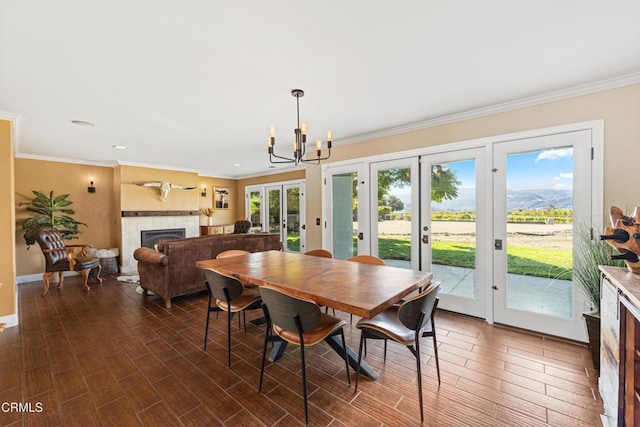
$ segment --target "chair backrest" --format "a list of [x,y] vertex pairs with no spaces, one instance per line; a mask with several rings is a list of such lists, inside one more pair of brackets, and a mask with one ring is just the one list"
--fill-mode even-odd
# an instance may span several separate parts
[[[321,318],[321,311],[319,306],[315,302],[297,297],[277,289],[267,286],[261,286],[260,289],[262,300],[266,306],[269,317],[272,323],[285,330],[289,331],[300,332],[309,331],[315,329],[319,323]],[[299,331],[294,319],[297,314],[299,316],[303,331]]]
[[229,297],[229,301],[232,301],[242,294],[244,289],[242,283],[235,278],[221,274],[213,269],[204,269],[207,288],[213,297],[222,301],[227,301],[227,297],[224,292],[226,288]]
[[61,249],[66,247],[61,233],[56,229],[52,227],[40,227],[35,232],[35,240],[43,251],[47,268],[59,262],[67,260],[67,253],[63,250],[45,251],[45,249],[49,250],[54,249]]
[[252,224],[251,221],[247,220],[239,220],[234,223],[234,227],[233,234],[242,234],[249,233],[251,229]]
[[346,261],[356,262],[377,265],[382,265],[382,266],[386,265],[385,261],[377,257],[370,255],[357,255],[346,259]]
[[440,286],[440,282],[432,282],[423,292],[416,296],[407,300],[401,305],[398,313],[399,319],[406,327],[412,330],[417,331],[421,330],[430,319],[433,313],[436,303],[438,289]]
[[250,254],[250,252],[245,250],[240,250],[235,249],[231,250],[227,250],[220,253],[216,256],[216,259],[228,258],[230,257],[241,256]]
[[314,249],[316,250],[311,250],[304,253],[304,255],[308,255],[313,256],[328,258],[333,258],[333,257],[332,253],[326,250],[322,249]]

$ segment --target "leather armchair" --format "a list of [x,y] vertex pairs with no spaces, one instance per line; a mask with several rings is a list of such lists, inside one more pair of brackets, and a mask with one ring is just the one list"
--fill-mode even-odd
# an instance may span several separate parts
[[239,220],[234,223],[234,229],[233,234],[242,234],[249,233],[251,229],[252,224],[251,221],[247,220]]
[[[87,283],[90,271],[95,268],[97,268],[96,278],[99,284],[103,281],[100,277],[101,267],[98,256],[88,256],[86,251],[92,245],[66,245],[60,232],[56,229],[52,227],[42,227],[35,231],[35,238],[41,249],[45,258],[45,272],[43,275],[44,289],[41,295],[43,296],[49,291],[49,278],[53,273],[58,274],[59,279],[58,283],[58,287],[63,283],[63,271],[77,271],[83,279],[83,291],[87,291],[90,289]],[[80,252],[77,256],[75,253],[80,248]]]

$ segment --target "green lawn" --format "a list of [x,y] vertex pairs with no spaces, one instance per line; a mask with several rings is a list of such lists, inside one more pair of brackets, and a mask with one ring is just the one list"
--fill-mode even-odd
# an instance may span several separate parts
[[[571,252],[554,249],[542,249],[519,247],[509,247],[507,252],[509,269],[509,273],[526,275],[538,277],[571,279],[572,260]],[[471,244],[448,242],[432,242],[433,264],[472,268],[475,263],[475,247]],[[379,249],[379,257],[385,259],[410,260],[410,239],[380,238],[378,243]],[[299,236],[288,237],[287,243],[290,250],[299,252]],[[354,247],[357,241],[354,236]]]

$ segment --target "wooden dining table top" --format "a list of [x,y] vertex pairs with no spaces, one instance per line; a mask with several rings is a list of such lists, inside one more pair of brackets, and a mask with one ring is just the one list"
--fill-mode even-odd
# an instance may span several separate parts
[[325,258],[278,251],[268,251],[228,258],[196,261],[196,267],[204,269],[211,268],[223,274],[237,278],[241,281],[259,286],[268,285],[300,297],[312,300],[319,304],[367,318],[375,316],[420,287],[424,287],[432,281],[432,273],[387,266],[374,265],[329,258]]

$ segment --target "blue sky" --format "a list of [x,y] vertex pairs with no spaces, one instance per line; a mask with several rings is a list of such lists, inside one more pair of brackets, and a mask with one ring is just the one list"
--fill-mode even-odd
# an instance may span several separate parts
[[[573,176],[573,153],[571,148],[560,148],[556,149],[511,155],[507,159],[507,172],[508,186],[510,190],[527,189],[571,189]],[[448,163],[449,167],[456,172],[457,177],[461,184],[460,188],[475,188],[475,165],[473,160]]]
[[571,190],[573,177],[573,150],[570,148],[560,148],[558,149],[513,155],[509,156],[507,162],[507,184],[509,190],[528,189],[550,189]]
[[[573,152],[571,148],[558,148],[556,149],[511,155],[507,158],[507,177],[509,190],[542,189],[560,189],[571,190],[573,177]],[[442,163],[455,171],[458,179],[461,183],[460,188],[475,188],[475,162],[470,160]],[[410,193],[408,187],[401,189],[391,187],[390,193],[398,195],[405,203],[410,202]]]

